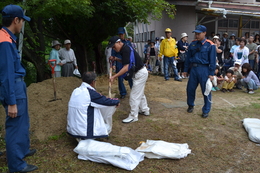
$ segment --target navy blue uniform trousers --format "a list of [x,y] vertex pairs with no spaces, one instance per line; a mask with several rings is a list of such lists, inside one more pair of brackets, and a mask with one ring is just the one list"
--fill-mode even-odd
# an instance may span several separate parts
[[204,97],[204,105],[202,108],[202,112],[205,113],[209,113],[211,108],[211,102],[208,100],[211,100],[211,92],[208,96],[208,97],[204,95],[204,94],[206,87],[206,83],[208,79],[209,73],[209,67],[207,66],[201,66],[195,67],[193,66],[190,71],[190,74],[187,86],[187,104],[190,106],[194,106],[194,103],[196,95],[196,90],[198,86],[198,84],[200,84],[202,92],[202,94]]
[[[6,121],[5,125],[6,133],[5,139],[6,143],[6,148],[7,158],[9,170],[11,172],[16,172],[20,171],[25,168],[28,164],[22,159],[26,156],[25,155],[29,153],[30,142],[29,137],[29,122],[28,107],[28,103],[27,98],[23,98],[25,99],[17,99],[16,101],[17,109],[18,113],[16,118],[12,118],[8,116],[8,106],[5,102],[1,100],[6,112]],[[26,85],[24,81],[19,81],[15,83],[15,94],[17,95],[21,94],[22,95],[26,94]]]
[[[118,79],[118,86],[120,93],[121,96],[125,96],[127,93],[124,83],[123,84],[124,78],[121,76],[119,76]],[[118,62],[116,62],[116,73],[118,73],[122,68],[122,63]],[[130,88],[131,89],[133,85],[133,83],[132,79],[129,79],[128,81]]]

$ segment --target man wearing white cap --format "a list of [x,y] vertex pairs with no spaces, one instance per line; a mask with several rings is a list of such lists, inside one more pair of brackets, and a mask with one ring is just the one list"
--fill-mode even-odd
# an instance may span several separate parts
[[[61,77],[61,65],[62,65],[61,61],[59,57],[59,50],[61,45],[62,44],[58,42],[60,41],[54,40],[52,43],[52,51],[51,49],[49,60],[53,60],[54,59],[56,60],[55,64],[56,64],[54,69],[55,73],[55,77]],[[52,63],[52,66],[54,66],[54,63]]]
[[71,41],[69,40],[65,40],[64,42],[65,48],[63,48],[59,51],[59,55],[61,59],[62,66],[61,75],[64,77],[68,77],[73,76],[73,72],[75,68],[78,69],[77,62],[73,49],[71,49]]
[[235,61],[234,65],[235,63],[235,66],[233,67],[228,68],[232,70],[233,70],[235,78],[236,77],[237,77],[237,81],[235,85],[237,89],[242,89],[242,85],[241,80],[243,75],[242,74],[241,62],[242,61],[239,60]]
[[187,42],[188,38],[188,35],[186,33],[182,33],[181,35],[181,39],[179,40],[177,44],[178,50],[178,60],[177,67],[179,74],[179,78],[185,78],[182,74],[182,73],[184,69],[184,63],[186,58],[186,54],[188,49],[189,43]]

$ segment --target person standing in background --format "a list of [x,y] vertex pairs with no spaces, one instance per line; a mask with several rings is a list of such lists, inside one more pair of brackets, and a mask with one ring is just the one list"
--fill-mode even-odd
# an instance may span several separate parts
[[25,13],[20,6],[14,5],[8,5],[3,8],[2,13],[2,27],[0,31],[0,52],[1,56],[0,71],[0,100],[4,108],[6,113],[5,130],[6,135],[5,136],[7,159],[8,167],[10,172],[30,172],[38,169],[38,167],[33,165],[27,164],[24,160],[25,157],[32,156],[36,151],[35,149],[31,150],[30,149],[29,126],[30,128],[28,108],[27,90],[26,85],[24,81],[24,77],[26,74],[25,68],[21,65],[21,58],[19,54],[16,46],[16,42],[17,38],[14,34],[20,33],[23,25],[23,21],[30,21],[31,19],[23,14]]
[[[124,83],[123,84],[124,78],[121,76],[119,76],[118,79],[118,86],[120,94],[120,98],[123,99],[124,99],[127,93]],[[121,41],[126,44],[132,47],[131,42],[125,39],[125,31],[124,27],[119,27],[118,30],[118,35]],[[122,59],[122,57],[120,53],[121,52],[117,52],[113,49],[111,49],[111,56],[110,59],[114,59],[116,58],[111,58],[112,57],[116,57],[120,59]],[[121,70],[123,66],[121,61],[115,61],[114,64],[116,68],[116,73],[117,73]],[[133,83],[132,79],[129,79],[128,82],[130,88],[132,88],[133,84]]]
[[64,42],[65,48],[60,49],[59,53],[60,59],[61,57],[62,68],[61,75],[64,77],[69,77],[74,76],[73,73],[73,72],[75,68],[78,69],[77,62],[73,49],[71,49],[71,41],[69,40],[65,40]]
[[[51,60],[55,59],[57,61],[55,62],[56,64],[54,69],[55,73],[55,77],[61,77],[61,68],[62,64],[60,59],[59,56],[59,51],[61,44],[62,43],[60,43],[56,40],[55,39],[52,43],[52,51],[51,49],[49,60]],[[55,63],[51,62],[52,66],[54,66],[54,64]]]
[[132,47],[133,48],[135,49],[133,50],[137,50],[136,44],[132,41],[132,37],[130,36],[128,36],[128,41],[131,43]]
[[249,39],[248,45],[247,43],[246,46],[249,50],[249,53],[248,58],[250,66],[251,66],[252,70],[254,70],[256,55],[257,46],[254,42],[253,44],[254,38],[253,36],[250,36]]
[[167,82],[169,79],[169,68],[168,70],[169,65],[173,67],[172,68],[174,72],[174,80],[177,81],[181,82],[182,81],[178,76],[178,71],[176,67],[176,65],[174,65],[174,61],[175,59],[178,55],[178,50],[176,44],[176,40],[171,37],[171,35],[172,33],[170,28],[166,28],[165,32],[166,38],[163,40],[162,41],[160,45],[160,55],[159,53],[160,61],[163,54],[164,56],[163,62],[164,64],[164,77]]
[[188,48],[189,44],[187,40],[188,40],[188,35],[186,33],[182,33],[181,35],[181,39],[179,40],[177,44],[179,54],[178,52],[178,59],[177,68],[179,73],[179,77],[180,79],[182,78],[186,78],[182,74],[184,70],[184,62],[185,64],[186,55]]

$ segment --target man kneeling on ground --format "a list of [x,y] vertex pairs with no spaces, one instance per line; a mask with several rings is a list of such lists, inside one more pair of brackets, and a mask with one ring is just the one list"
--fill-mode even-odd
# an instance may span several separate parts
[[93,72],[85,72],[82,77],[83,82],[82,82],[81,86],[75,89],[74,90],[70,98],[68,106],[67,127],[67,131],[71,136],[76,137],[78,141],[81,139],[90,139],[108,137],[108,135],[112,129],[112,116],[117,108],[120,104],[118,99],[107,98],[99,93],[95,90],[96,80],[97,75]]

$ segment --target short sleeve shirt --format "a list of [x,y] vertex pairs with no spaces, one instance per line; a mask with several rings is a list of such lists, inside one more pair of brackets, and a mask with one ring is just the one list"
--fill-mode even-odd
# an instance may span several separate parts
[[[120,51],[120,53],[122,57],[122,62],[123,66],[129,64],[130,64],[130,59],[131,51],[132,51],[129,46],[125,44],[124,44]],[[138,53],[134,50],[133,51],[134,51],[135,63],[136,68],[135,72],[136,72],[141,69],[144,65]]]

